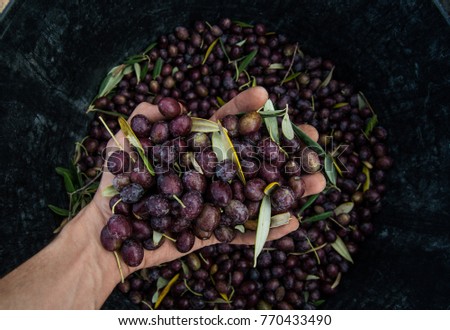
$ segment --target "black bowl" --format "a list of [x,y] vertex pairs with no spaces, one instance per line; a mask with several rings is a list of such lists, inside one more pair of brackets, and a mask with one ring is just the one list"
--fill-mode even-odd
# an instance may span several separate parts
[[[450,270],[449,209],[450,113],[450,29],[445,17],[445,9],[439,10],[439,2],[347,1],[260,1],[249,4],[245,1],[152,1],[140,0],[123,2],[89,1],[12,1],[0,17],[0,106],[2,190],[1,222],[0,275],[4,275],[46,245],[53,238],[52,231],[59,223],[47,207],[49,203],[63,205],[67,202],[60,179],[53,170],[56,166],[68,164],[76,141],[84,136],[89,119],[84,113],[106,71],[127,56],[142,50],[156,37],[171,30],[178,25],[188,25],[198,18],[213,21],[225,16],[244,21],[266,23],[270,29],[285,33],[293,40],[298,40],[305,52],[334,60],[337,65],[337,75],[364,92],[378,113],[380,121],[390,132],[391,153],[395,161],[395,168],[390,172],[389,191],[383,202],[385,206],[376,219],[376,234],[366,242],[355,260],[355,264],[344,278],[337,295],[326,303],[325,308],[334,309],[384,308],[427,309],[450,308]],[[105,308],[136,308],[116,292],[105,304]]]

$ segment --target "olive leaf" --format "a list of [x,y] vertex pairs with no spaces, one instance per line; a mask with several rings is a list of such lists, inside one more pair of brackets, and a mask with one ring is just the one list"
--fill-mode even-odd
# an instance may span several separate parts
[[334,166],[341,177],[343,177],[343,175],[342,171],[338,165],[334,157],[332,157],[332,161]]
[[281,63],[272,63],[268,68],[268,69],[275,70],[282,70],[284,69],[284,65]]
[[64,182],[65,188],[68,193],[72,193],[76,190],[73,182],[73,178],[71,173],[69,169],[64,168],[60,167],[56,167],[55,169],[56,173],[62,176],[64,180]]
[[154,42],[152,43],[145,49],[143,53],[144,55],[151,51],[155,46],[156,48],[157,42]]
[[367,123],[364,132],[366,136],[369,136],[371,134],[374,128],[378,123],[378,118],[376,114],[374,114]]
[[181,264],[182,268],[184,274],[188,276],[190,273],[189,267],[187,265],[183,260],[181,260]]
[[183,279],[186,289],[187,288],[188,291],[197,296],[201,296],[199,297],[203,296],[202,293],[197,292],[195,291],[189,286],[186,278]]
[[205,133],[218,132],[219,128],[217,123],[209,120],[196,117],[191,117],[191,118],[192,123],[191,132],[201,132]]
[[350,103],[346,102],[342,102],[335,104],[333,107],[333,109],[338,109],[348,105]]
[[240,75],[247,67],[257,54],[257,49],[255,49],[246,56],[243,59],[240,63],[237,70],[236,75],[236,81],[237,81]]
[[308,275],[307,276],[305,280],[307,281],[312,280],[316,280],[320,279],[320,277],[316,275],[310,274]]
[[245,185],[246,183],[245,177],[238,156],[236,152],[233,144],[226,130],[221,124],[219,120],[217,124],[222,138],[222,140],[223,146],[226,152],[227,158],[228,159],[232,160],[232,162],[236,165],[237,169],[237,174],[242,183]]
[[196,160],[194,154],[191,152],[190,152],[188,157],[192,164],[195,170],[201,174],[205,174],[204,173],[201,167]]
[[56,214],[61,216],[66,217],[70,215],[70,211],[65,209],[60,208],[56,206],[49,204],[48,206],[52,212],[53,211]]
[[285,137],[289,140],[295,139],[294,138],[294,133],[290,119],[288,111],[288,107],[287,105],[285,115],[283,116],[282,123],[282,132]]
[[157,245],[160,243],[162,238],[163,238],[163,234],[159,232],[155,231],[153,231],[152,239],[154,244]]
[[329,211],[309,217],[302,220],[302,223],[312,223],[327,219],[328,218],[333,215],[333,211]]
[[236,20],[234,21],[233,22],[233,23],[243,28],[253,28],[254,26],[248,23],[247,23],[240,21]]
[[276,186],[280,186],[280,183],[278,182],[273,182],[269,184],[265,187],[264,192],[264,194],[269,195],[270,195],[270,194]]
[[269,117],[280,117],[280,116],[285,114],[285,110],[278,110],[268,111],[262,110],[257,112],[264,118]]
[[330,82],[332,78],[333,72],[335,68],[334,65],[332,68],[325,79],[324,80],[319,86],[318,89],[326,87]]
[[240,41],[235,44],[236,46],[241,47],[246,43],[247,39],[244,39]]
[[370,177],[370,171],[368,167],[366,166],[364,166],[362,170],[362,172],[366,175],[366,179],[363,186],[363,192],[366,192],[370,187],[371,180]]
[[308,207],[312,205],[319,196],[319,194],[315,194],[315,195],[310,196],[304,205],[302,206],[296,216],[300,218],[300,216]]
[[320,300],[318,300],[310,303],[316,307],[318,307],[322,305],[327,301],[323,299]]
[[285,78],[282,83],[284,84],[285,83],[295,79],[303,72],[298,72],[294,73]]
[[335,251],[339,253],[343,258],[352,263],[353,263],[353,261],[347,247],[344,242],[339,235],[337,238],[335,242],[331,243],[331,245]]
[[325,156],[324,165],[325,172],[330,182],[334,185],[336,185],[336,181],[337,177],[336,169],[334,166],[333,162],[333,158],[330,154],[326,154]]
[[270,227],[271,219],[271,203],[269,195],[264,195],[260,207],[257,226],[256,233],[255,245],[254,250],[254,268],[257,264],[257,259],[263,248],[268,236]]
[[139,63],[134,63],[133,65],[137,80],[137,83],[139,83],[141,79],[141,67]]
[[128,119],[128,116],[114,111],[110,111],[98,109],[92,108],[87,111],[87,113],[92,112],[96,112],[105,114],[109,116],[121,117],[125,119]]
[[143,65],[140,76],[140,80],[144,80],[148,72],[149,67],[148,66],[148,62],[145,62]]
[[238,225],[234,226],[234,228],[235,229],[242,233],[246,233],[244,232],[246,231],[244,226],[242,225]]
[[128,64],[133,65],[143,61],[144,60],[148,57],[143,54],[139,54],[130,57],[126,60],[124,64]]
[[112,186],[114,185],[110,185],[108,186],[102,190],[102,196],[107,197],[111,197],[117,195],[119,192]]
[[[263,118],[263,119],[270,136],[273,141],[278,144],[280,143],[278,125],[277,117],[267,116]],[[275,111],[274,105],[270,99],[268,99],[265,104],[263,110],[264,108],[263,112],[268,113],[274,113]]]
[[339,272],[334,282],[331,286],[332,289],[335,289],[340,283],[342,276],[342,274],[343,273]]
[[308,147],[312,149],[317,152],[320,156],[324,156],[325,152],[321,146],[315,141],[313,140],[305,133],[298,127],[293,123],[292,124],[292,125],[294,132],[306,145]]
[[153,294],[151,302],[155,304],[158,299],[160,294],[161,289],[162,289],[168,284],[168,280],[162,277],[159,277],[156,284],[156,292]]
[[346,202],[341,204],[334,209],[334,214],[335,216],[339,216],[340,214],[347,213],[347,214],[351,212],[352,211],[354,207],[354,203],[352,202]]
[[229,64],[231,61],[227,52],[224,44],[221,38],[219,38],[219,42],[222,50],[224,54],[228,61]]
[[219,106],[221,107],[225,105],[227,103],[219,96],[217,96],[216,99],[218,103]]
[[203,59],[202,64],[203,65],[205,64],[209,56],[217,43],[220,39],[221,38],[216,38],[209,46],[207,50]]
[[155,174],[154,170],[148,159],[142,146],[139,140],[136,136],[128,122],[122,118],[119,118],[118,121],[121,129],[126,138],[127,138],[132,146],[135,147],[144,164],[151,175],[154,176]]
[[290,212],[286,212],[284,213],[278,214],[271,217],[271,221],[270,228],[274,228],[282,226],[288,224],[291,217],[291,216]]
[[133,70],[131,66],[123,64],[120,65],[113,68],[112,68],[108,74],[102,82],[100,86],[98,96],[96,97],[102,97],[108,95],[118,84],[122,79],[124,75],[128,74],[129,73]]
[[213,132],[211,136],[212,148],[219,162],[228,159],[227,155],[227,151],[222,138],[221,134],[218,132]]
[[163,62],[162,58],[158,58],[155,63],[155,66],[154,66],[152,78],[155,80],[156,78],[160,76],[163,64]]

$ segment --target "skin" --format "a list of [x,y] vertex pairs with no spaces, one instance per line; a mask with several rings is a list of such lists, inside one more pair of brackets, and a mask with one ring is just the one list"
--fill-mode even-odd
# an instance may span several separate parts
[[[0,309],[99,309],[121,279],[114,254],[105,250],[100,243],[99,233],[111,215],[108,198],[102,196],[101,191],[112,183],[113,175],[105,170],[98,190],[92,202],[83,209],[73,220],[68,223],[57,237],[44,249],[0,280]],[[259,86],[241,93],[221,108],[211,119],[218,120],[229,114],[234,114],[256,110],[263,106],[268,98],[267,91]],[[137,270],[158,265],[178,258],[184,255],[176,250],[172,242],[167,239],[159,249],[152,251],[145,251],[144,260],[138,267],[129,267],[121,262],[124,277]],[[318,193],[325,188],[325,179],[321,173],[303,176],[306,186],[305,196]],[[143,114],[152,122],[163,119],[156,106],[142,102],[131,115]],[[293,216],[287,225],[272,229],[269,234],[268,240],[278,239],[297,229],[300,223]],[[254,244],[254,232],[247,232],[237,235],[232,244]],[[193,251],[218,242],[214,236],[207,240],[196,239]],[[318,132],[311,126],[301,124],[300,128],[314,140],[318,140]],[[128,143],[120,131],[115,138],[128,150]],[[109,146],[114,148],[115,142],[111,139]]]

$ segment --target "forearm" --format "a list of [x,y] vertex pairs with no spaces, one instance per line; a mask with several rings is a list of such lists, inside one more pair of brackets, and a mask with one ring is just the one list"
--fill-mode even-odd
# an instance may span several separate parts
[[[120,279],[119,271],[113,253],[108,252],[101,247],[98,237],[101,229],[97,228],[97,221],[91,217],[101,216],[94,211],[84,208],[77,217],[70,222],[52,243],[26,262],[0,280],[0,309],[92,309],[101,307]],[[130,270],[125,269],[126,275]]]

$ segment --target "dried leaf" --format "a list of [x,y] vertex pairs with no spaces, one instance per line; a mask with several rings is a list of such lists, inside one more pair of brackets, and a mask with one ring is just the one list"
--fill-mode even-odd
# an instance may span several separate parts
[[215,46],[219,40],[221,38],[216,38],[210,45],[207,50],[205,54],[204,58],[202,62],[202,64],[203,66],[206,62],[208,58]]
[[302,219],[302,223],[311,223],[320,221],[328,218],[333,215],[333,211],[329,211],[309,217],[303,220]]
[[331,286],[332,289],[335,289],[340,283],[342,277],[342,273],[340,272],[339,272],[334,282]]
[[308,207],[312,205],[319,196],[319,194],[317,194],[309,197],[309,198],[306,202],[300,209],[297,215],[297,217],[301,218],[300,217],[300,216]]
[[363,192],[366,192],[370,187],[371,182],[370,175],[370,171],[368,167],[364,166],[362,170],[362,172],[366,175],[366,179],[363,186]]
[[191,151],[189,154],[189,159],[191,162],[195,170],[201,174],[204,174],[202,169],[201,167],[196,160],[194,155]]
[[335,186],[336,184],[337,175],[336,170],[333,164],[333,158],[330,154],[326,154],[324,162],[324,166],[325,172],[330,182]]
[[229,136],[228,135],[227,130],[221,125],[219,120],[218,125],[219,129],[221,137],[222,137],[223,144],[227,154],[227,159],[231,159],[236,166],[237,168],[237,174],[242,183],[245,185],[246,183],[245,177],[238,157],[233,144]]
[[351,212],[352,211],[354,207],[354,203],[352,202],[346,202],[341,204],[334,209],[334,214],[335,216],[339,216],[340,214],[347,213],[347,214]]
[[333,67],[328,74],[324,81],[319,85],[318,89],[326,87],[330,82],[332,78],[333,72],[335,68],[334,65]]
[[288,109],[286,109],[286,112],[282,120],[282,132],[285,137],[289,140],[295,139],[294,138],[294,133],[288,112]]
[[119,192],[112,186],[114,185],[108,185],[102,192],[102,196],[107,197],[111,197],[117,195]]
[[274,228],[282,226],[288,224],[291,217],[291,216],[290,212],[286,212],[284,213],[278,214],[271,217],[271,223],[270,228]]
[[255,49],[244,58],[240,63],[237,70],[236,76],[236,80],[238,79],[240,75],[247,67],[256,55],[257,54],[257,50]]
[[209,120],[196,117],[191,117],[192,123],[191,133],[192,132],[201,132],[205,133],[218,132],[219,128],[217,123]]
[[367,123],[367,124],[364,131],[365,135],[368,136],[371,134],[374,128],[378,123],[378,118],[376,114],[374,114]]
[[307,147],[311,148],[319,154],[319,156],[324,156],[325,152],[321,146],[316,142],[313,140],[305,133],[298,127],[293,123],[292,122],[292,126],[295,134],[305,143]]
[[281,63],[272,63],[268,68],[268,69],[275,70],[281,70],[285,68],[283,64]]
[[316,275],[310,274],[309,275],[308,274],[306,278],[307,282],[309,280],[316,280],[320,279],[320,277]]
[[268,236],[270,227],[271,219],[271,205],[270,196],[265,195],[262,200],[259,212],[258,221],[256,232],[255,246],[254,249],[254,268],[257,264],[257,259],[263,248]]
[[331,245],[343,258],[352,263],[353,263],[353,261],[349,252],[344,242],[339,235],[337,238],[335,242],[331,243]]
[[126,138],[127,138],[132,146],[135,147],[139,155],[143,161],[146,167],[150,174],[154,176],[155,174],[154,170],[148,159],[142,146],[139,140],[136,136],[128,122],[122,118],[119,118],[118,121],[121,129]]
[[338,165],[334,157],[332,157],[333,164],[340,176],[343,177],[343,175],[342,171]]
[[[270,136],[273,141],[278,144],[280,143],[278,126],[278,122],[276,117],[271,116],[267,116],[263,118],[263,119]],[[269,98],[264,105],[264,111],[262,112],[269,113],[275,113],[275,109],[273,104],[271,100]]]
[[60,208],[56,206],[49,204],[48,206],[52,212],[53,211],[56,214],[61,216],[66,217],[70,215],[70,211],[65,209]]
[[163,62],[162,58],[158,58],[155,63],[155,65],[153,70],[153,74],[152,76],[153,80],[160,76],[161,70],[162,70]]

